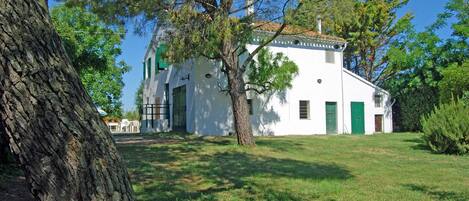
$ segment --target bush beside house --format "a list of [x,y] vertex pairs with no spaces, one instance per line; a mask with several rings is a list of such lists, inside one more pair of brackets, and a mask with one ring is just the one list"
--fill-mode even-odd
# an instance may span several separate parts
[[462,101],[454,101],[444,104],[442,104],[434,109],[434,111],[421,119],[424,135],[424,139],[428,145],[434,152],[452,154],[465,154],[469,153],[469,106]]

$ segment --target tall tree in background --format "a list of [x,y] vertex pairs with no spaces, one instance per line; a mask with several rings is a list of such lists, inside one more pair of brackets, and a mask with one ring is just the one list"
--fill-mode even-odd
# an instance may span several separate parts
[[450,38],[445,43],[442,48],[444,54],[440,55],[440,65],[446,67],[446,68],[441,71],[443,79],[439,82],[440,96],[440,100],[443,102],[448,102],[452,99],[462,98],[464,94],[469,94],[469,0],[451,0],[446,6],[445,12],[439,15],[439,18],[432,28],[436,29],[448,25],[448,21],[452,17],[456,20],[450,25],[453,31]]
[[100,118],[91,98],[87,95],[78,75],[67,56],[58,35],[54,30],[46,8],[42,6],[35,0],[0,0],[0,71],[0,117],[12,151],[16,156],[23,169],[33,195],[38,200],[133,200],[132,191],[127,171],[114,145],[109,131]]
[[135,95],[135,104],[136,108],[134,109],[138,112],[140,119],[140,121],[143,114],[143,95],[144,83],[142,80],[139,86]]
[[129,66],[122,61],[116,63],[116,59],[121,53],[120,45],[124,36],[124,28],[121,26],[110,27],[105,24],[95,15],[80,8],[70,8],[63,6],[57,6],[51,9],[51,15],[52,21],[57,31],[63,42],[66,51],[73,65],[79,74],[82,82],[96,106],[104,110],[109,116],[116,117],[121,117],[122,111],[121,93],[124,86],[122,79],[123,74],[129,71]]
[[[70,4],[85,6],[111,22],[124,22],[130,18],[138,17],[142,24],[157,24],[161,26],[168,25],[172,30],[167,33],[168,51],[166,57],[173,62],[180,62],[188,59],[202,57],[221,62],[220,69],[226,76],[228,85],[226,90],[231,98],[235,129],[239,145],[255,145],[249,116],[246,92],[250,90],[259,91],[281,89],[290,85],[279,82],[283,80],[287,81],[292,79],[282,79],[276,82],[271,82],[276,79],[292,77],[295,73],[290,70],[284,70],[284,63],[288,69],[293,69],[290,61],[283,56],[273,57],[281,64],[279,69],[274,65],[251,65],[256,56],[260,52],[272,41],[281,34],[290,22],[285,16],[287,9],[293,17],[295,13],[301,6],[303,1],[287,0],[264,1],[258,0],[225,0],[221,1],[211,0],[146,1],[117,0],[113,1],[99,0],[69,0]],[[257,48],[251,52],[246,49],[246,44],[251,41],[253,33],[259,26],[258,20],[262,20],[264,25],[269,25],[269,21],[277,24],[270,24],[272,34],[265,35]],[[245,81],[245,76],[250,67],[259,67],[265,69],[258,71],[250,71],[267,73],[264,82],[257,80]],[[244,54],[244,61],[238,58]]]
[[[468,39],[469,35],[469,1],[465,0],[450,0],[446,6],[445,12],[439,15],[437,21],[422,32],[408,31],[405,38],[397,42],[392,43],[390,49],[393,53],[389,60],[388,64],[393,68],[402,70],[396,73],[384,83],[384,87],[391,92],[397,101],[393,110],[393,118],[397,118],[393,121],[401,124],[396,126],[401,130],[421,130],[420,117],[430,112],[441,101],[445,102],[449,100],[453,97],[458,98],[464,94],[464,90],[467,86],[466,78],[469,77],[467,69],[467,58],[469,58],[469,43]],[[444,40],[440,38],[437,34],[443,27],[447,26],[450,21],[452,23],[450,27],[453,32],[450,37]]]
[[298,12],[295,23],[302,26],[316,27],[316,23],[310,23],[316,21],[316,18],[320,17],[324,23],[323,26],[323,31],[329,34],[347,39],[348,44],[347,48],[344,52],[344,66],[348,69],[353,71],[368,80],[374,83],[380,84],[397,71],[388,65],[389,58],[393,52],[388,52],[390,44],[400,39],[411,26],[410,20],[413,18],[409,13],[400,18],[397,17],[397,10],[407,4],[408,0],[368,0],[364,1],[358,0],[326,0],[324,4],[316,5],[305,1],[305,6]]

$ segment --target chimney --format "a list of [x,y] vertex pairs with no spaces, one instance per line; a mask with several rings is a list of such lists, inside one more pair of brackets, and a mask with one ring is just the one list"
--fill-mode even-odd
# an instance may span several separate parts
[[246,16],[248,16],[254,14],[254,0],[246,0],[246,5],[247,7],[246,12]]
[[318,16],[317,19],[317,25],[318,33],[321,34],[322,32],[322,21],[320,16]]

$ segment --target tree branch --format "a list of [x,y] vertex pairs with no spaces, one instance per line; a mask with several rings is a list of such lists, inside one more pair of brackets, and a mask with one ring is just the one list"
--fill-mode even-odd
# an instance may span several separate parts
[[[266,46],[269,44],[279,36],[283,31],[287,25],[287,21],[284,19],[283,23],[280,27],[274,34],[274,35],[270,37],[270,38],[259,45],[253,52],[249,53],[248,57],[246,59],[243,63],[240,70],[244,72],[249,63],[250,63],[257,54],[261,50]],[[283,6],[282,11],[284,18],[285,16],[285,11],[288,4],[289,2],[290,4],[290,0],[287,0]],[[299,9],[303,4],[302,5],[301,1],[295,9],[293,15],[295,15]]]
[[262,1],[260,0],[256,0],[251,3],[235,10],[230,11],[229,14],[231,15],[247,9],[250,7],[255,5],[256,3]]

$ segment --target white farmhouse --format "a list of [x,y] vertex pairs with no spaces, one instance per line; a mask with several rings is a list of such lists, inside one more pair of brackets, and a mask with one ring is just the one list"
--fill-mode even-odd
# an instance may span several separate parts
[[[390,94],[384,90],[363,79],[355,74],[343,68],[343,51],[346,46],[345,40],[310,31],[297,35],[282,35],[272,42],[268,47],[273,53],[281,52],[298,65],[299,72],[292,82],[292,88],[272,94],[259,95],[249,92],[248,94],[252,127],[255,135],[302,135],[325,134],[370,134],[384,132],[392,132],[392,115]],[[143,96],[144,106],[142,126],[142,132],[155,132],[177,130],[203,135],[226,135],[234,133],[230,96],[220,90],[227,84],[225,76],[220,70],[220,62],[208,60],[204,58],[195,58],[180,64],[168,65],[160,56],[165,50],[163,38],[165,31],[157,28],[144,58],[144,89]],[[278,25],[272,24],[259,27],[252,42],[246,47],[250,52],[255,49],[260,38],[271,35]]]

